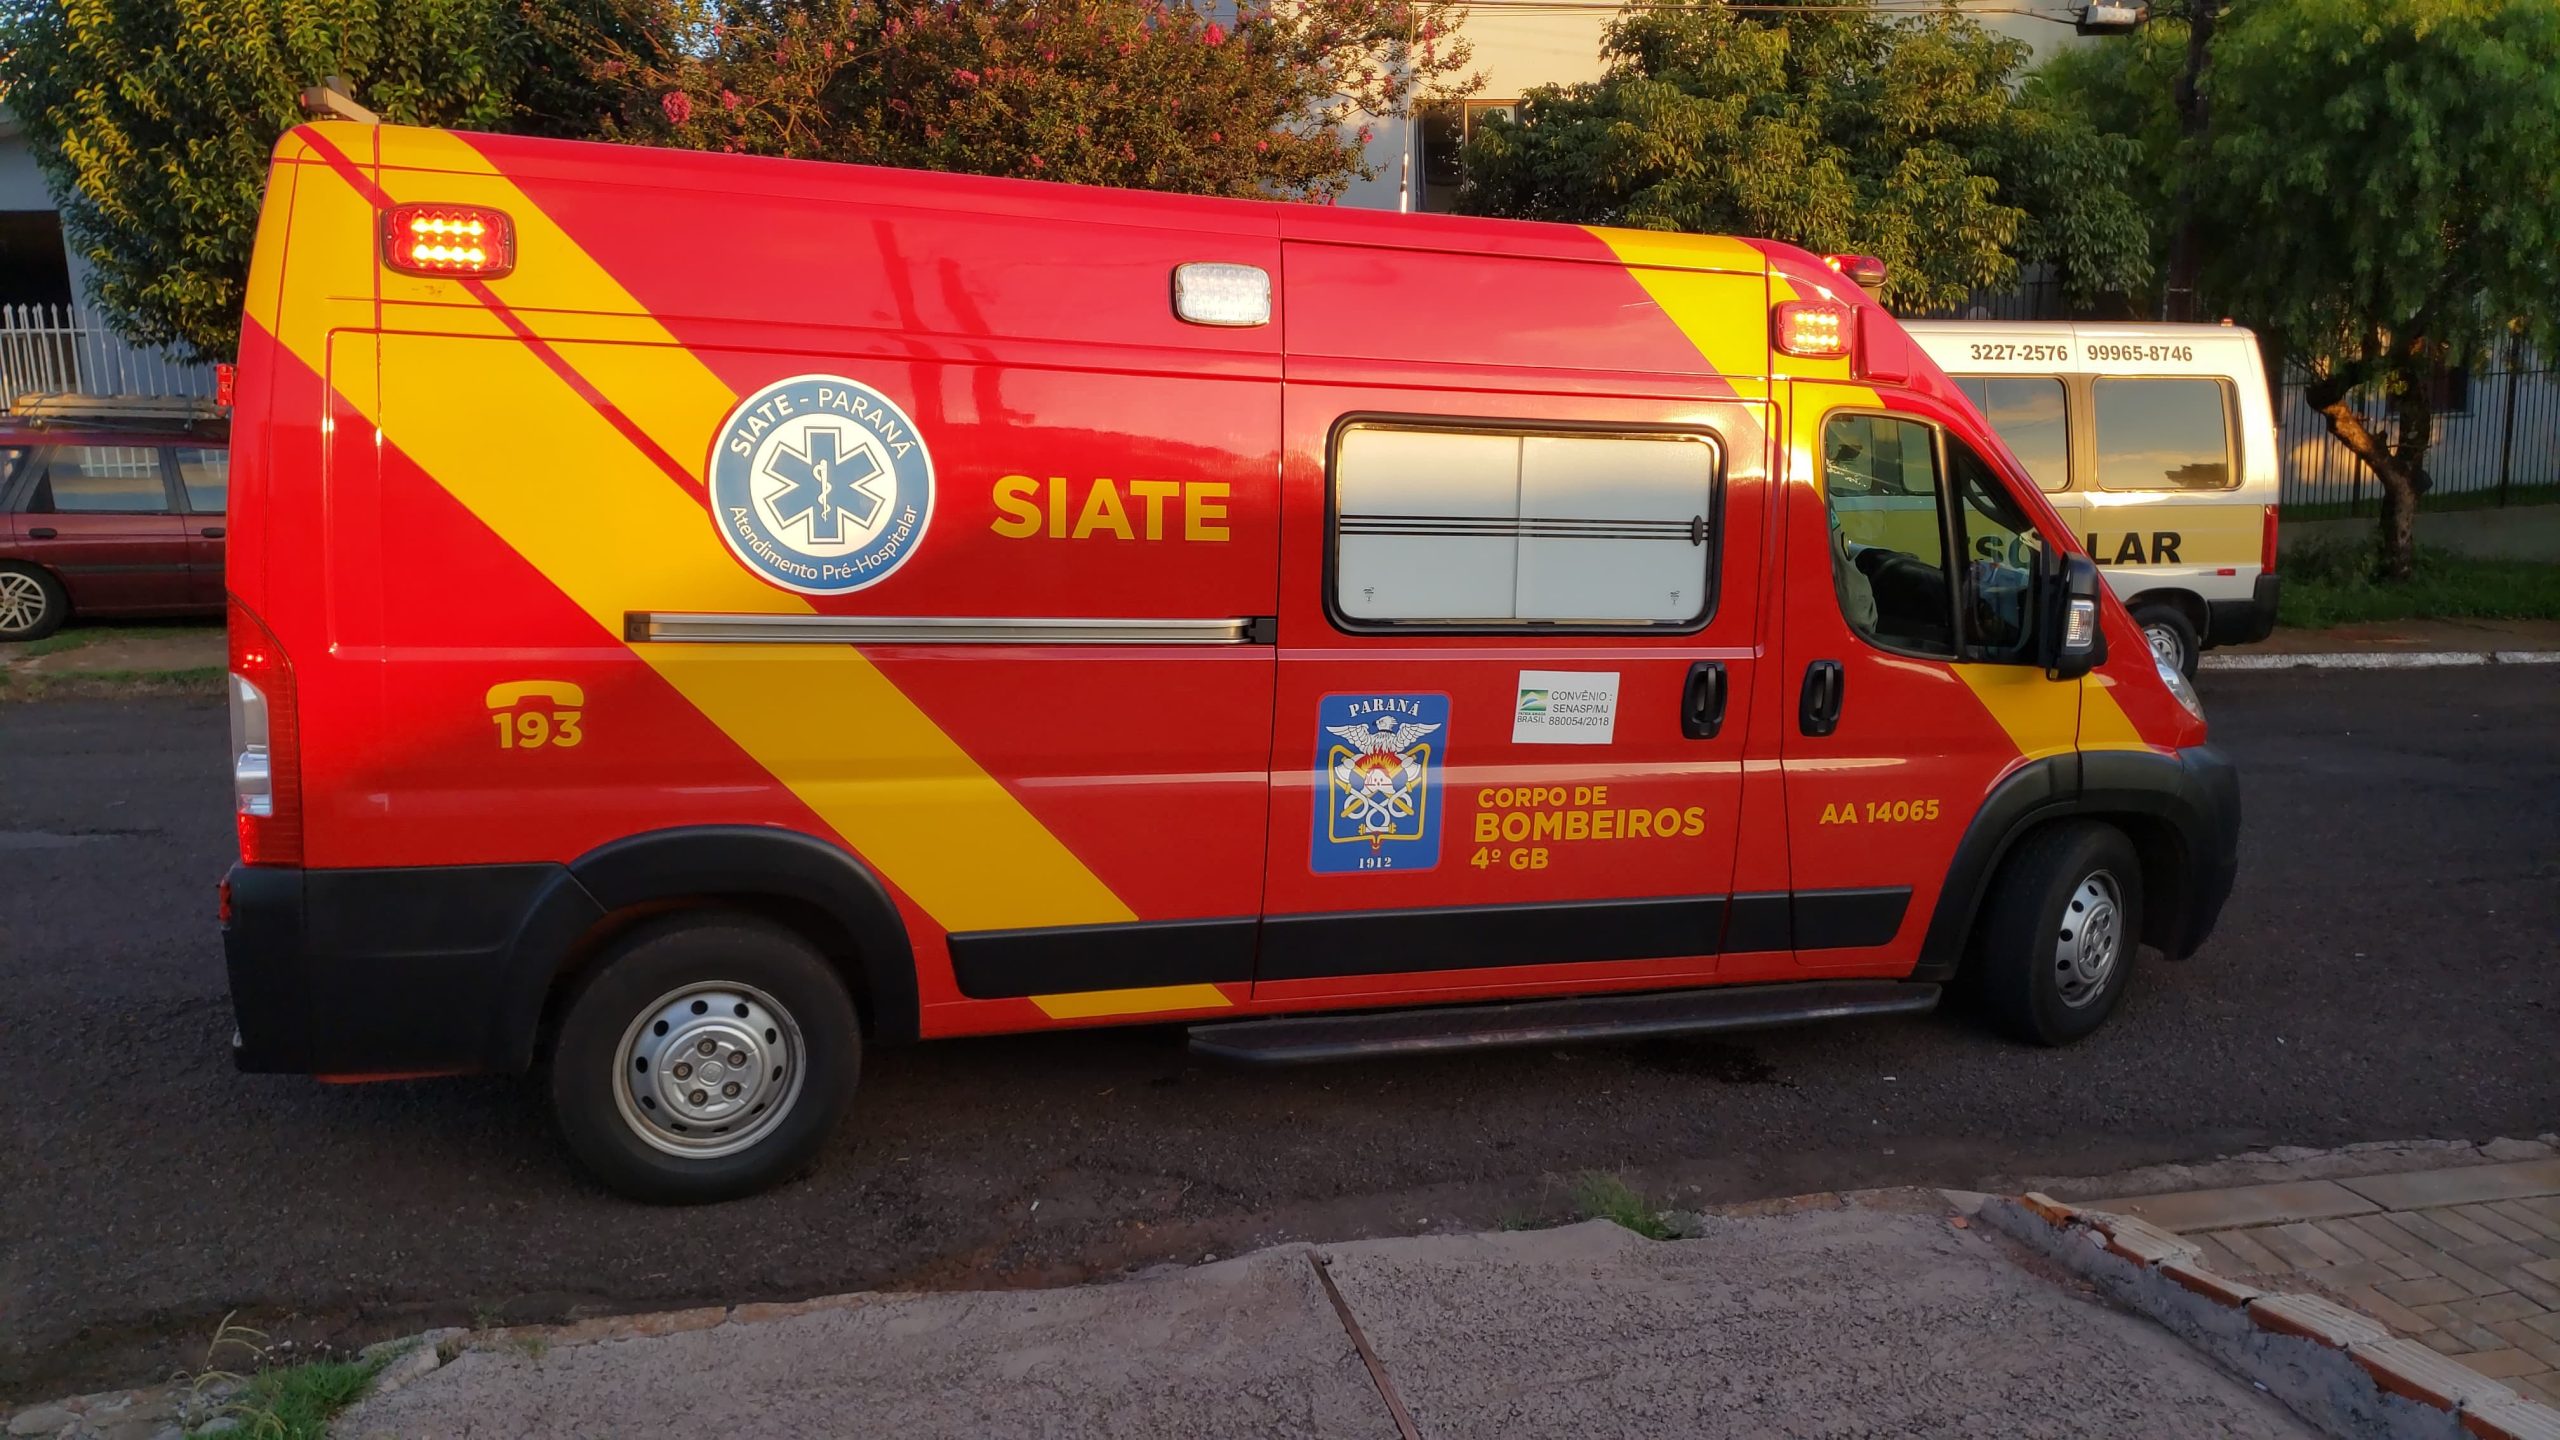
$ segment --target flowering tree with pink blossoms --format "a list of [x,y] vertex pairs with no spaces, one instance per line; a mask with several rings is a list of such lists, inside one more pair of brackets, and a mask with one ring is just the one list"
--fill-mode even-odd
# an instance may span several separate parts
[[1014,176],[1192,193],[1328,200],[1371,171],[1362,151],[1370,119],[1408,114],[1417,102],[1465,90],[1469,49],[1457,32],[1464,11],[1433,0],[1247,0],[1232,16],[1146,0],[779,0],[726,6],[675,31],[653,55],[618,52],[600,63],[630,87],[614,128],[619,138],[705,149]]

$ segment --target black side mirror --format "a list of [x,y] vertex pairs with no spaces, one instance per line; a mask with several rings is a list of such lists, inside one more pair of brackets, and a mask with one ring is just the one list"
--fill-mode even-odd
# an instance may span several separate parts
[[2106,648],[2100,620],[2100,594],[2105,581],[2097,565],[2083,554],[2062,554],[2059,566],[2042,574],[2043,624],[2039,643],[2046,676],[2060,681],[2081,678],[2106,659]]

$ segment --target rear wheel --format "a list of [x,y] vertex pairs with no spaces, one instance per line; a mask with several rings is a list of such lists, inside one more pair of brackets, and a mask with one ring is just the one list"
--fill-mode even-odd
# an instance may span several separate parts
[[2132,614],[2153,654],[2191,680],[2196,675],[2202,646],[2196,626],[2183,611],[2171,605],[2154,603],[2135,607]]
[[697,1203],[745,1196],[796,1174],[814,1159],[847,1108],[859,1069],[860,1037],[853,1005],[835,973],[804,938],[751,916],[667,920],[636,931],[586,977],[569,1004],[551,1060],[550,1088],[555,1117],[574,1156],[608,1188],[631,1198],[660,1203]]
[[67,596],[59,584],[40,568],[12,562],[0,562],[0,643],[40,639],[58,629],[70,614]]
[[1977,994],[2002,1027],[2023,1040],[2045,1045],[2063,1045],[2097,1030],[2117,1005],[2127,985],[2142,931],[2141,865],[2129,839],[2115,827],[2091,820],[2052,824],[2029,835],[2002,864],[1976,927],[1970,960]]

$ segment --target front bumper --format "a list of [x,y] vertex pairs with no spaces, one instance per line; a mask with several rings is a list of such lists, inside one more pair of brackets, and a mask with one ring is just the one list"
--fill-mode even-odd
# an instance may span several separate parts
[[414,1075],[522,1068],[549,973],[533,973],[558,955],[552,932],[598,910],[561,865],[531,864],[355,870],[234,866],[227,877],[230,915],[222,934],[236,1025],[234,1061],[242,1071],[356,1076]]
[[2186,873],[2178,918],[2163,949],[2175,959],[2191,955],[2208,940],[2237,882],[2241,805],[2237,767],[2215,747],[2206,744],[2178,752],[2184,779],[2181,797],[2192,818],[2180,827],[2187,847]]

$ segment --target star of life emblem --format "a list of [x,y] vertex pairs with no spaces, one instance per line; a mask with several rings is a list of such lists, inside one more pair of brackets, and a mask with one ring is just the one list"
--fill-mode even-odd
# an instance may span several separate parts
[[741,400],[715,438],[707,476],[714,522],[733,555],[770,583],[808,594],[847,594],[883,580],[915,552],[932,514],[933,476],[929,450],[905,412],[876,388],[840,375],[801,375],[773,383]]

